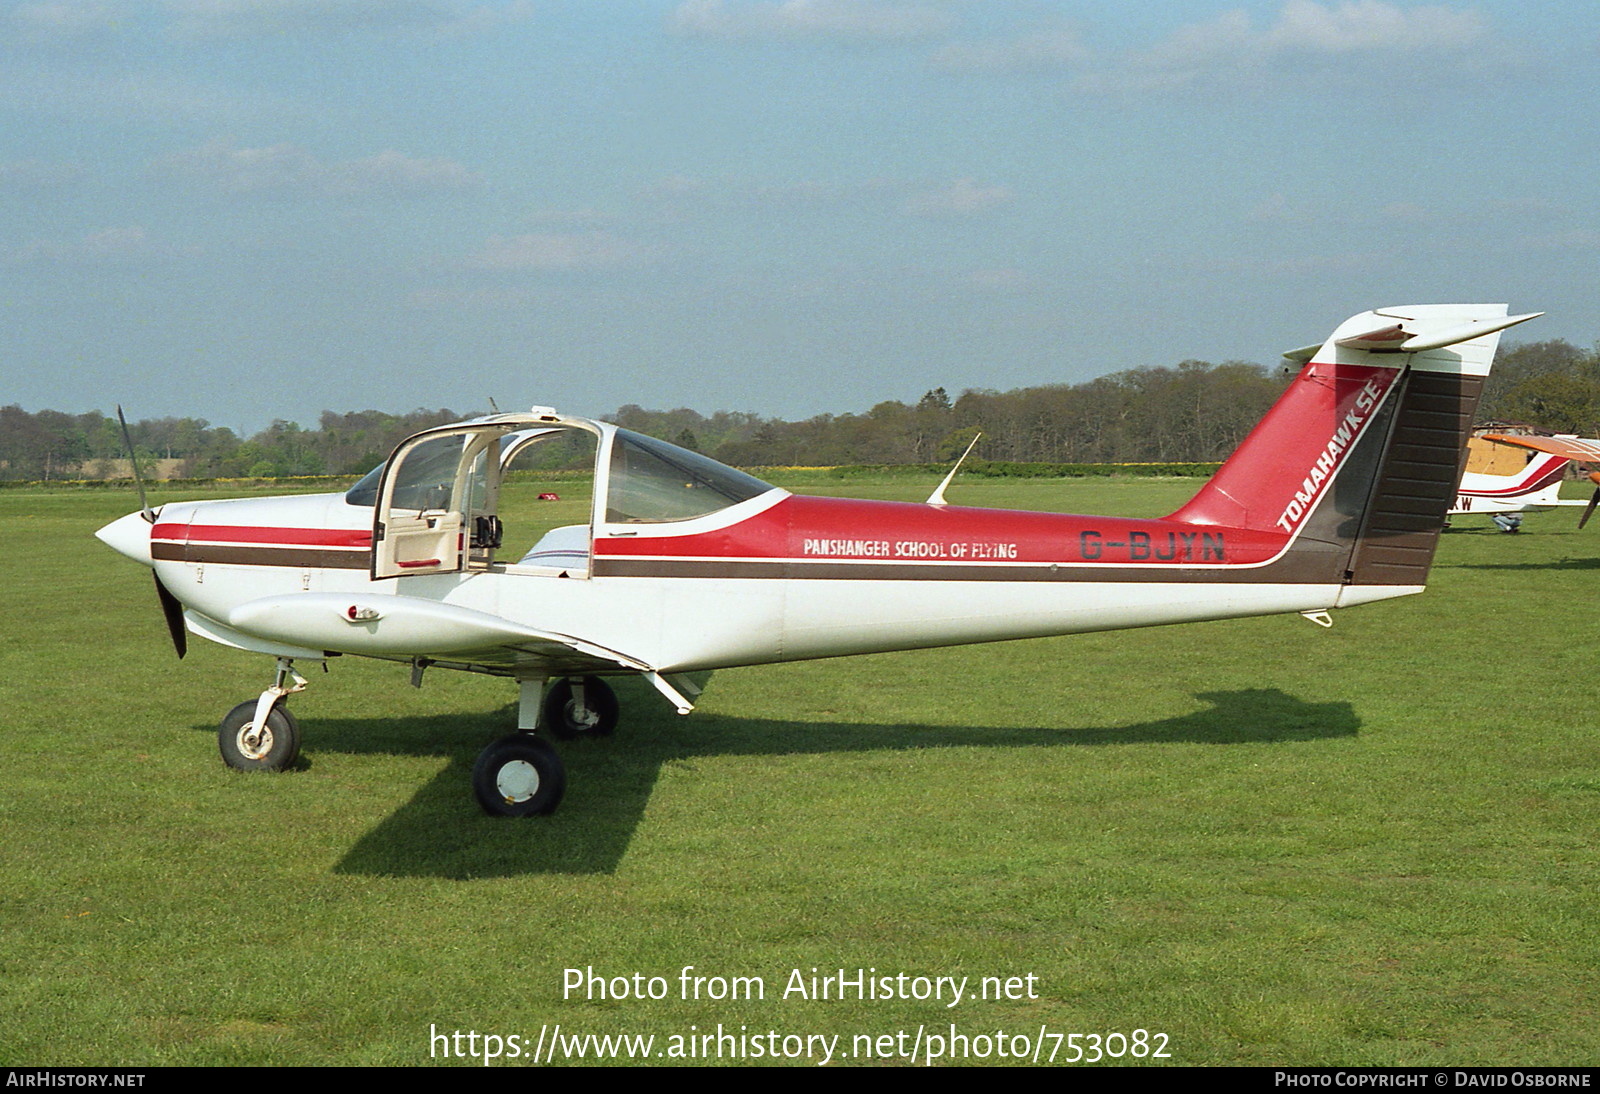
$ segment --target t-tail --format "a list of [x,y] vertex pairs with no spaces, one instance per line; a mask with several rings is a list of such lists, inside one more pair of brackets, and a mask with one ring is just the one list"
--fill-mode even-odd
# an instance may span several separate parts
[[1304,366],[1280,399],[1205,487],[1169,520],[1288,535],[1289,547],[1257,579],[1343,586],[1339,607],[1421,590],[1464,469],[1467,439],[1502,330],[1543,313],[1508,316],[1505,304],[1392,306],[1354,316],[1340,325],[1325,343],[1284,354]]

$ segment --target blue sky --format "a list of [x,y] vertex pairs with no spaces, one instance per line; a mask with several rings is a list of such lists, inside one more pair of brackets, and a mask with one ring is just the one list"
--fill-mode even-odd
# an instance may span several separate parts
[[279,416],[313,424],[320,409],[549,405],[599,415],[626,403],[799,417],[917,398],[930,387],[1007,389],[1189,359],[1274,361],[1276,352],[1317,340],[1348,314],[1383,304],[1493,300],[1548,313],[1524,337],[1600,340],[1599,10],[1592,5],[1291,0],[1133,5],[1092,0],[699,0],[647,3],[502,0],[42,0],[0,3],[0,402],[80,412],[123,402],[134,417],[190,415],[251,432]]

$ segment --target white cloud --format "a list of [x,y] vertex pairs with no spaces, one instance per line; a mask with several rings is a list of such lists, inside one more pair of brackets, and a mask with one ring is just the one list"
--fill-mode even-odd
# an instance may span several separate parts
[[9,14],[10,21],[22,39],[32,42],[71,41],[115,30],[125,14],[117,4],[86,0],[56,0],[56,2],[19,3]]
[[1398,201],[1388,203],[1379,210],[1380,216],[1385,219],[1410,224],[1425,224],[1435,219],[1434,215],[1428,208],[1413,202]]
[[391,150],[366,158],[324,162],[303,148],[286,143],[260,148],[237,148],[216,140],[194,150],[165,158],[158,166],[178,176],[195,179],[231,193],[267,193],[339,196],[414,197],[433,192],[470,188],[481,183],[480,177],[455,161],[413,157]]
[[1578,228],[1568,230],[1522,236],[1514,239],[1511,244],[1514,249],[1525,251],[1574,250],[1579,251],[1600,251],[1600,231]]
[[125,75],[98,72],[82,66],[62,67],[22,65],[0,67],[0,104],[22,111],[79,119],[167,123],[197,119],[222,120],[252,116],[272,105],[266,98],[222,85],[199,82],[184,75],[153,70],[135,71]]
[[1076,28],[1055,28],[1003,41],[962,43],[948,45],[933,53],[932,62],[935,67],[946,71],[1001,73],[1060,68],[1080,65],[1090,60],[1092,56]]
[[648,250],[638,244],[605,231],[534,233],[512,236],[491,236],[479,251],[464,261],[467,268],[497,272],[577,270],[612,268],[637,264],[650,258]]
[[1034,280],[1029,274],[1020,269],[1012,267],[996,267],[970,270],[964,277],[965,284],[972,289],[991,291],[1019,291],[1031,287]]
[[180,36],[238,38],[337,34],[357,32],[424,31],[449,33],[478,31],[531,17],[532,7],[528,0],[471,3],[466,0],[166,0],[165,7],[172,18],[172,30]]
[[903,210],[910,215],[929,217],[954,217],[978,214],[1010,202],[1014,196],[1010,189],[1002,185],[985,185],[972,178],[960,178],[941,188],[912,196],[904,205]]
[[1259,70],[1291,57],[1305,63],[1349,56],[1409,56],[1458,52],[1484,38],[1488,25],[1477,12],[1440,5],[1405,8],[1379,0],[1339,0],[1325,4],[1310,0],[1288,0],[1271,23],[1258,27],[1247,11],[1227,11],[1209,21],[1186,26],[1147,51],[1127,58],[1128,71],[1110,74],[1110,84],[1131,78],[1134,84],[1183,85],[1205,78]]
[[1205,21],[1185,25],[1149,47],[1118,54],[1093,51],[1075,27],[1059,26],[1004,40],[952,43],[934,52],[929,61],[935,68],[958,74],[1064,71],[1078,90],[1101,92],[1164,90],[1213,81],[1255,77],[1294,65],[1302,73],[1313,67],[1380,62],[1416,64],[1432,56],[1455,58],[1487,39],[1488,21],[1475,10],[1443,4],[1406,6],[1382,0],[1285,0],[1277,11],[1263,22],[1244,9],[1226,10]]
[[1294,214],[1290,211],[1286,197],[1280,192],[1275,192],[1259,203],[1247,213],[1247,219],[1266,222],[1284,222],[1294,219]]
[[138,263],[143,261],[168,258],[195,252],[153,239],[145,227],[133,225],[88,231],[74,237],[36,240],[0,253],[0,263],[17,264],[48,263],[66,265],[96,265]]
[[1482,17],[1475,12],[1438,5],[1405,9],[1377,0],[1349,0],[1336,4],[1322,5],[1310,0],[1288,0],[1276,23],[1262,33],[1259,44],[1270,51],[1302,50],[1326,53],[1341,53],[1364,49],[1414,51],[1455,50],[1478,40],[1487,29]]
[[68,184],[82,177],[83,171],[77,165],[33,159],[0,161],[0,189],[46,189]]
[[862,41],[919,39],[948,33],[954,23],[949,13],[934,5],[923,3],[891,3],[880,0],[685,0],[673,13],[668,24],[677,31],[690,35],[737,39],[838,39]]

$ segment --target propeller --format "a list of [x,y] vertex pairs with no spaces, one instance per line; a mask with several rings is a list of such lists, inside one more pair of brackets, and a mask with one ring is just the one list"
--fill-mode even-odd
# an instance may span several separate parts
[[116,410],[129,460],[140,498],[142,515],[147,522],[154,524],[157,514],[148,504],[145,488],[127,423],[121,405],[117,404]]
[[185,657],[187,650],[187,634],[184,619],[184,610],[181,604],[162,582],[159,576],[152,570],[158,598],[177,657],[181,660]]
[[1591,472],[1588,476],[1589,480],[1596,484],[1597,488],[1590,500],[1579,520],[1578,527],[1580,531],[1588,521],[1600,502],[1600,472]]
[[[187,651],[187,635],[182,604],[162,582],[158,573],[152,569],[157,595],[175,651],[179,659],[183,659]],[[143,480],[127,423],[120,403],[116,408],[117,415],[138,491],[141,505],[141,514],[148,523],[155,524],[158,512],[149,505]]]

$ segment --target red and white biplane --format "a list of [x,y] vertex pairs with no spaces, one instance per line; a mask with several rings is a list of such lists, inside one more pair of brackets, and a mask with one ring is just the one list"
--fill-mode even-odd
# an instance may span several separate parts
[[[411,664],[414,683],[429,665],[506,677],[520,687],[519,731],[488,746],[474,766],[474,793],[490,814],[527,815],[553,811],[566,785],[561,759],[537,729],[559,736],[610,733],[619,704],[603,677],[637,673],[686,714],[699,694],[696,673],[766,663],[1290,612],[1328,623],[1327,611],[1421,592],[1459,480],[1475,407],[1502,330],[1534,315],[1508,316],[1504,305],[1434,305],[1384,308],[1347,319],[1326,342],[1287,354],[1304,368],[1237,451],[1189,502],[1164,519],[1134,519],[967,508],[943,503],[942,488],[923,504],[797,496],[704,456],[606,424],[537,408],[426,430],[401,443],[384,464],[344,494],[172,503],[135,512],[99,530],[101,540],[150,568],[180,657],[189,633],[278,659],[274,685],[231,711],[218,732],[223,757],[233,768],[279,770],[295,762],[301,733],[282,699],[305,686],[293,663],[353,654]],[[586,521],[552,530],[521,557],[505,557],[500,496],[504,472],[521,453],[577,439],[594,450],[593,506]]]
[[[1557,460],[1563,471],[1568,462],[1596,467],[1600,465],[1600,439],[1581,438],[1573,435],[1486,434],[1484,439],[1528,449],[1541,455],[1530,459],[1529,467],[1545,466]],[[1587,503],[1575,499],[1556,500],[1552,491],[1550,505],[1584,505],[1585,509],[1577,526],[1582,529],[1600,503],[1600,471],[1591,470],[1586,478],[1598,488]]]

